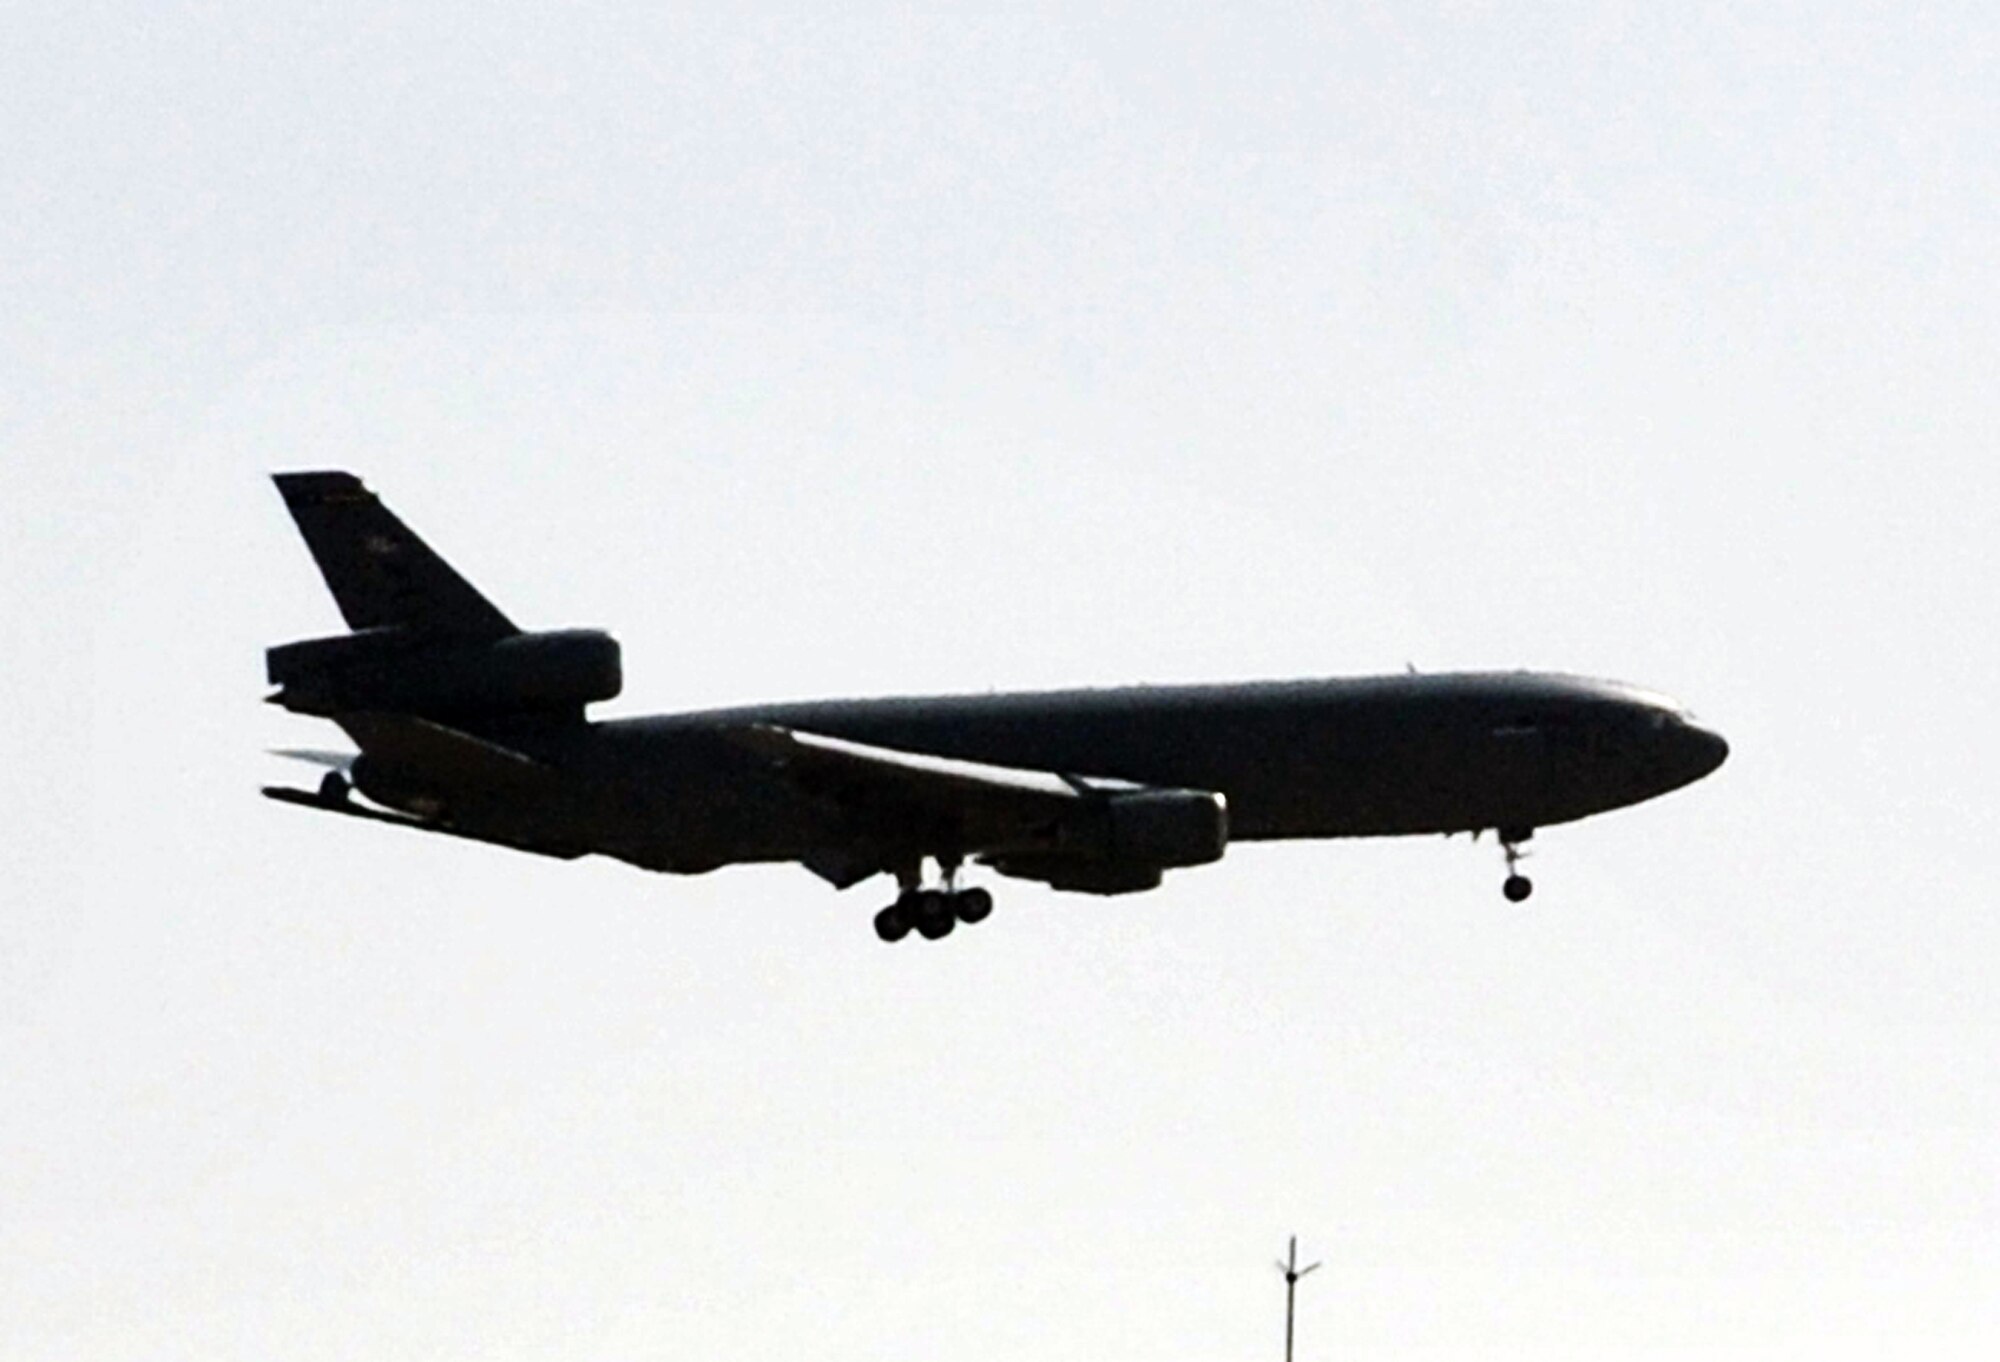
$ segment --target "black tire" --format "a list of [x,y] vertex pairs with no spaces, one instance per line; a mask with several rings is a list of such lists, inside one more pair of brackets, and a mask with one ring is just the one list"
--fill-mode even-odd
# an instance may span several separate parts
[[994,906],[991,894],[984,889],[974,888],[955,895],[953,904],[958,920],[968,925],[975,925],[990,916]]
[[1503,894],[1508,901],[1518,903],[1525,901],[1533,892],[1533,885],[1531,880],[1524,876],[1516,874],[1508,877],[1503,885]]
[[927,940],[937,941],[950,934],[957,922],[950,896],[938,891],[926,890],[909,896],[908,902],[910,915],[913,919],[916,930]]
[[349,799],[350,784],[347,779],[340,771],[330,770],[325,773],[319,785],[318,794],[322,802],[331,805],[344,805]]
[[874,928],[879,939],[887,943],[899,942],[906,937],[911,929],[911,924],[900,903],[879,911],[874,920]]

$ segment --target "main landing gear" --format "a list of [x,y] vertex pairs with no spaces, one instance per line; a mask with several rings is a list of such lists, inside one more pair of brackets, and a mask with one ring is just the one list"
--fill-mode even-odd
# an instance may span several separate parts
[[1508,871],[1507,877],[1503,883],[1503,895],[1509,902],[1520,903],[1529,898],[1533,891],[1533,883],[1528,877],[1518,872],[1517,865],[1528,853],[1521,851],[1518,844],[1529,840],[1533,835],[1533,829],[1503,829],[1499,833]]
[[957,863],[946,863],[943,888],[922,888],[917,869],[898,873],[904,887],[895,902],[875,915],[874,926],[878,937],[885,942],[898,942],[914,930],[927,940],[939,940],[950,934],[959,923],[974,925],[986,919],[994,909],[991,893],[979,888],[956,890]]

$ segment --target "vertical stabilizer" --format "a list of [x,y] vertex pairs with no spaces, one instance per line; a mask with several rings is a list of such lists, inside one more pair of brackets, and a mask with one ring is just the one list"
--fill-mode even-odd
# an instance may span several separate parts
[[394,515],[352,474],[341,470],[276,474],[275,482],[345,620],[354,631],[401,627],[416,634],[469,639],[499,639],[520,633],[513,623]]

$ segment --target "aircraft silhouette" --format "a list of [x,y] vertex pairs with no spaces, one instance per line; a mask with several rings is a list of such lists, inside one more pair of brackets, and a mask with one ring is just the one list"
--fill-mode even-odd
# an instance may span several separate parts
[[1533,830],[1650,799],[1706,776],[1726,759],[1728,744],[1667,696],[1615,682],[1522,671],[769,704],[594,722],[585,707],[621,692],[621,650],[603,631],[521,631],[346,471],[280,473],[274,479],[351,632],[268,649],[272,703],[339,724],[360,752],[284,751],[330,767],[317,791],[266,787],[273,800],[558,857],[606,854],[652,871],[689,874],[740,863],[797,862],[840,889],[887,872],[901,889],[873,924],[882,939],[937,938],[991,914],[991,894],[959,885],[967,861],[1061,890],[1116,895],[1157,887],[1165,871],[1217,861],[1232,842],[1497,831],[1506,859],[1505,897],[1518,903],[1533,889],[1516,864]]

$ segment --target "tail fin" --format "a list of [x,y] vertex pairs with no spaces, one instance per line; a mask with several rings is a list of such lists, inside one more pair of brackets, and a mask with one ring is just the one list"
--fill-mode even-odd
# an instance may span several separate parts
[[346,622],[355,631],[401,626],[416,633],[472,639],[497,639],[520,633],[516,626],[387,509],[353,474],[341,470],[274,474],[274,480]]

